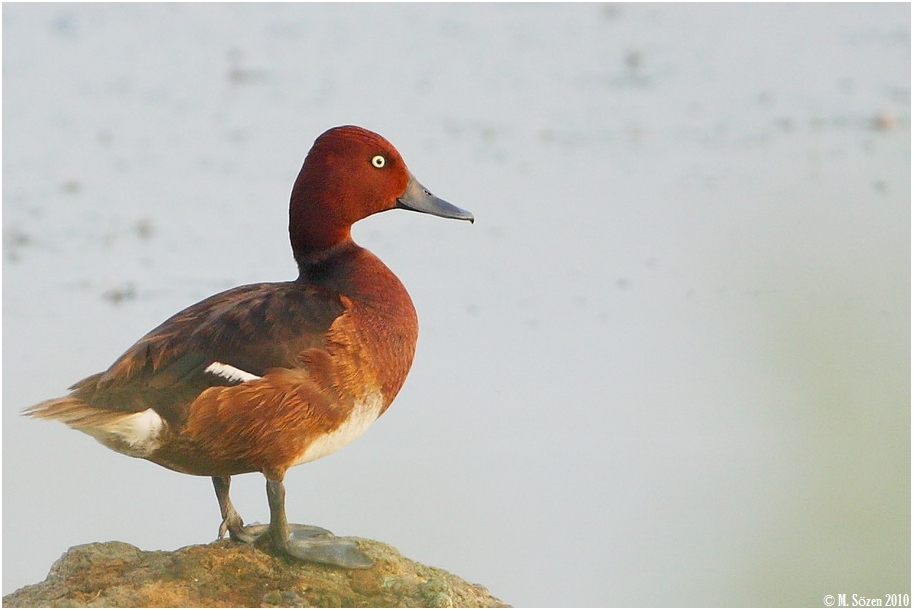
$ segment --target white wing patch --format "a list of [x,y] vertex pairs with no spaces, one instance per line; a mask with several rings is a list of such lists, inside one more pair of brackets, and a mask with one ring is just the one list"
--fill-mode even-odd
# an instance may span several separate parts
[[378,391],[369,394],[357,402],[349,417],[334,430],[322,436],[318,437],[310,444],[304,450],[295,460],[292,465],[297,465],[318,459],[332,453],[361,436],[378,417],[384,405],[383,395]]
[[229,381],[236,383],[246,382],[260,379],[261,377],[237,368],[230,365],[218,362],[212,362],[204,371],[223,378]]

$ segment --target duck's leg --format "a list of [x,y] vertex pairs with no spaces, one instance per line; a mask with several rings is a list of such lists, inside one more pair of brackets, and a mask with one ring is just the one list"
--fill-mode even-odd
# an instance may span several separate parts
[[[242,519],[230,500],[230,476],[213,476],[212,479],[222,518],[219,528],[218,540],[224,538],[227,533],[232,540],[248,543],[253,543],[262,537],[269,527],[258,523],[245,526]],[[290,526],[293,538],[303,538],[325,536],[333,536],[332,532],[320,527],[292,524]]]
[[285,489],[281,477],[267,478],[267,495],[270,511],[270,523],[266,532],[257,543],[266,543],[276,551],[303,560],[349,568],[368,568],[373,566],[373,560],[358,549],[354,541],[334,537],[330,532],[309,526],[289,525],[285,509]]
[[223,539],[227,532],[231,539],[248,543],[254,542],[257,536],[244,527],[242,519],[230,500],[229,492],[231,477],[227,476],[213,476],[212,480],[222,516],[222,521],[219,527],[218,539]]

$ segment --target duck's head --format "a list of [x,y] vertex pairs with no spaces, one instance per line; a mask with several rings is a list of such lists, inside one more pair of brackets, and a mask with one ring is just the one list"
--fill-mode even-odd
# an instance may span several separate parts
[[318,137],[307,156],[293,188],[291,197],[289,230],[293,250],[297,259],[308,257],[349,239],[352,224],[375,213],[396,208],[412,210],[449,218],[474,221],[472,214],[434,196],[414,178],[396,149],[380,135],[356,126],[343,126],[330,129]]

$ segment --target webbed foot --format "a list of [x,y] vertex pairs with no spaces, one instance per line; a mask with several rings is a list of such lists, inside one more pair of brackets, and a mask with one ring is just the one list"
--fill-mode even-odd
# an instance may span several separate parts
[[373,567],[373,560],[357,548],[355,541],[350,539],[337,537],[330,531],[320,527],[300,524],[289,524],[289,537],[286,544],[275,544],[271,539],[268,525],[254,524],[243,526],[229,525],[224,520],[220,530],[220,539],[226,531],[232,540],[264,547],[282,553],[300,560],[353,569],[361,569]]
[[297,524],[289,524],[289,534],[287,539],[281,542],[272,539],[268,525],[253,525],[245,528],[249,534],[257,533],[261,535],[255,544],[300,560],[351,569],[361,569],[373,567],[374,561],[364,553],[358,549],[356,542],[352,539],[336,537],[333,533],[321,527]]
[[[325,530],[311,526],[290,524],[291,531],[287,546],[283,551],[287,554],[298,559],[329,565],[353,569],[373,568],[374,562],[368,555],[359,550],[354,540],[347,538],[340,538]],[[325,533],[314,534],[314,530],[320,530]]]

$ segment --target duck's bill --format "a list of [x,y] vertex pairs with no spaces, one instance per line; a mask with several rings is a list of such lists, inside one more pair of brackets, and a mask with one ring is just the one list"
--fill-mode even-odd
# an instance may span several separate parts
[[474,221],[473,215],[469,212],[459,208],[435,196],[411,175],[405,191],[397,200],[397,207],[410,210],[434,215],[445,218]]

